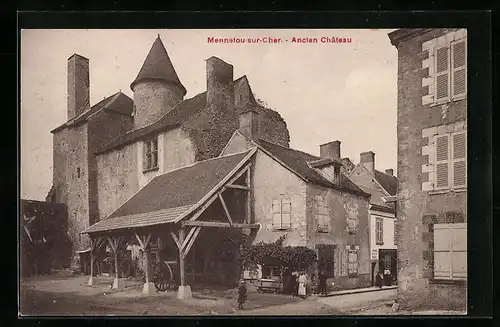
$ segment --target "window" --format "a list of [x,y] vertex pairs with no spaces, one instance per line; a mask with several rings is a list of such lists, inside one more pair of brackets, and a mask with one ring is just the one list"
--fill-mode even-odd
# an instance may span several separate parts
[[317,225],[317,231],[320,232],[324,232],[328,233],[330,228],[330,220],[328,214],[328,208],[326,204],[325,205],[325,201],[324,197],[320,196],[316,196],[315,199],[314,203],[315,209],[315,214]]
[[324,272],[326,277],[329,278],[334,277],[335,263],[334,265],[335,253],[335,245],[329,245],[317,244],[316,247],[318,254],[318,266],[319,270]]
[[347,222],[347,229],[349,233],[354,234],[356,231],[358,226],[358,222],[357,218],[352,217],[348,217]]
[[152,139],[144,142],[143,147],[143,171],[146,171],[158,168],[158,143],[156,138]]
[[434,82],[434,97],[436,103],[443,103],[452,100],[462,99],[465,98],[467,91],[467,61],[466,38],[459,39],[461,40],[454,41],[443,47],[436,48],[434,54],[434,65],[435,69]]
[[383,240],[383,219],[381,218],[376,218],[375,230],[376,242],[377,245],[381,245],[384,243]]
[[291,203],[290,199],[284,198],[283,197],[278,200],[273,200],[272,204],[273,222],[273,229],[278,230],[288,229],[291,228]]
[[457,280],[467,280],[467,227],[465,223],[453,223],[451,224],[434,224],[434,279]]
[[465,188],[467,183],[467,163],[466,159],[467,141],[465,130],[460,132],[448,133],[435,136],[435,179],[434,183],[435,189],[461,188]]
[[77,178],[80,178],[80,169],[78,166],[77,171]]
[[356,250],[350,249],[348,252],[348,272],[349,276],[353,277],[358,275],[358,250]]

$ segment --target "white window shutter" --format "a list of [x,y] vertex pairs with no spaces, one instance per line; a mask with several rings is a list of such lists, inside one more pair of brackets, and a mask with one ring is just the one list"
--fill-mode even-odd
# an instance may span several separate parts
[[452,279],[451,270],[451,252],[450,231],[446,224],[435,224],[434,227],[434,278],[439,279]]
[[279,228],[281,227],[281,205],[280,200],[273,200],[272,203],[273,222],[273,226]]
[[449,70],[450,66],[449,53],[449,48],[447,47],[436,48],[435,59],[435,97],[436,101],[440,102],[449,100],[450,94],[450,77]]
[[452,278],[458,280],[467,278],[467,229],[465,223],[458,224],[453,224],[453,228],[451,233],[452,265]]
[[467,158],[466,154],[467,146],[467,140],[465,132],[460,132],[452,134],[453,170],[453,183],[454,187],[465,187],[467,183]]
[[451,85],[452,89],[452,98],[460,97],[461,96],[465,96],[467,91],[467,58],[466,43],[466,39],[462,39],[451,43],[451,51],[452,67],[451,71],[452,75],[452,81]]
[[449,134],[436,136],[435,143],[436,150],[435,153],[435,189],[443,189],[449,187],[449,173],[450,175],[449,166]]
[[291,203],[290,199],[284,199],[282,203],[282,227],[285,228],[290,228],[291,226]]

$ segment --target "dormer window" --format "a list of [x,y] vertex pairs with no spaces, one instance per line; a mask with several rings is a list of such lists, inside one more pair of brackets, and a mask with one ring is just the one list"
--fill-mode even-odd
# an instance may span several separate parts
[[143,171],[146,172],[146,171],[158,169],[158,142],[156,136],[155,138],[144,141],[143,146]]
[[329,158],[323,158],[318,160],[309,162],[309,166],[316,171],[326,179],[332,183],[337,185],[340,184],[341,165],[340,163]]

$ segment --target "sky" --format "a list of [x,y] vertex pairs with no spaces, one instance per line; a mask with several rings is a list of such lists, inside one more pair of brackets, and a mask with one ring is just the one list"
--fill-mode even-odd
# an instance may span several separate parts
[[[320,30],[316,29],[260,30],[161,30],[21,30],[21,68],[20,111],[21,133],[21,198],[43,201],[52,184],[52,135],[50,131],[67,120],[67,60],[74,52],[90,59],[90,101],[92,105],[120,90],[133,99],[130,83],[135,79],[154,40],[160,35],[180,79],[187,90],[186,99],[206,90],[205,59],[216,56],[233,65],[235,79],[246,74],[255,95],[281,114],[285,120],[290,133],[290,147],[319,156],[319,145],[336,140],[341,141],[341,156],[358,163],[361,152],[375,151],[375,165],[378,170],[397,169],[397,49],[391,45],[387,35],[391,30],[342,30],[338,29]],[[277,44],[261,43],[216,44],[207,42],[209,37],[224,38],[281,38],[282,42]],[[320,43],[321,37],[351,37],[351,43]],[[291,43],[293,37],[318,38],[318,43]]]

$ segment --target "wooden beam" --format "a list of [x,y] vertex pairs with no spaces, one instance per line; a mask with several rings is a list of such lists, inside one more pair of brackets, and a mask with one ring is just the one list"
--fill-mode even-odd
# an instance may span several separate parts
[[230,185],[232,184],[240,177],[251,167],[251,163],[247,164],[242,170],[231,179],[229,181],[226,185]]
[[195,233],[196,227],[192,227],[189,232],[187,236],[185,238],[183,244],[182,242],[182,246],[181,250],[183,251],[186,246],[189,242],[194,233]]
[[142,235],[140,236],[136,230],[135,235],[135,236],[138,241],[140,245],[144,252],[147,249],[151,235],[149,232],[147,235]]
[[250,187],[241,185],[233,184],[228,184],[230,185],[226,185],[226,188],[234,189],[238,189],[243,190],[250,191]]
[[[184,262],[184,258],[182,254],[182,250],[179,246],[179,260],[180,280],[180,285],[183,286],[185,285],[185,273]],[[182,244],[184,241],[184,237],[185,231],[183,227],[181,227],[179,233],[179,242]]]
[[215,200],[219,197],[216,195],[215,195],[207,201],[202,207],[200,207],[196,213],[189,219],[192,221],[196,220]]
[[178,247],[179,251],[180,250],[182,249],[182,245],[179,240],[175,234],[176,233],[170,232],[171,235],[174,241]]
[[191,230],[194,230],[194,232],[190,240],[189,238],[189,242],[185,247],[182,252],[182,255],[184,259],[185,259],[190,250],[194,243],[202,228],[203,227],[195,227]]
[[233,225],[233,221],[232,220],[229,212],[225,202],[221,194],[222,193],[218,193],[218,196],[220,200],[225,212],[230,225]]
[[190,226],[209,227],[230,228],[247,228],[256,229],[260,228],[260,224],[255,224],[235,223],[231,224],[223,222],[203,221],[183,221],[181,224],[184,226]]
[[[251,215],[251,201],[252,195],[251,191],[247,192],[246,210],[245,223],[250,223],[252,222]],[[250,166],[247,170],[246,179],[246,183],[249,190],[251,189],[251,171]]]

